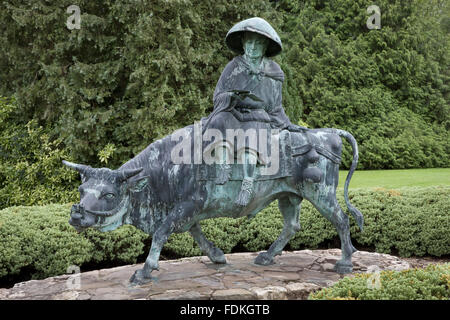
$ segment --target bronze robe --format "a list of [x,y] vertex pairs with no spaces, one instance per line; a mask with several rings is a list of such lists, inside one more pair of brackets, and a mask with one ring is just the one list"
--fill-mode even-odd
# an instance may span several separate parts
[[[220,130],[225,138],[226,136],[226,129],[243,129],[244,131],[248,129],[266,129],[270,138],[271,133],[271,129],[286,129],[291,123],[286,115],[282,106],[282,86],[284,79],[284,74],[277,63],[268,58],[264,57],[261,70],[257,73],[253,72],[248,64],[242,56],[237,56],[230,61],[224,69],[220,77],[215,90],[213,99],[214,105],[214,109],[208,118],[204,119],[204,129],[212,128]],[[229,90],[248,90],[264,101],[260,102],[251,101],[251,106],[246,105],[245,101],[249,101],[249,97],[243,102],[232,98],[232,94]],[[228,141],[229,144],[234,145],[234,141]]]

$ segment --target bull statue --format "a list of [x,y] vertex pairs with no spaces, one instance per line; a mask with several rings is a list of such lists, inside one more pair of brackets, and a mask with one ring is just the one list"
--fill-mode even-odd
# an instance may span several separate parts
[[151,281],[151,271],[157,270],[161,250],[172,233],[190,232],[198,245],[213,263],[224,264],[226,260],[223,252],[207,239],[202,232],[199,222],[205,219],[220,217],[252,217],[276,199],[284,220],[284,226],[280,235],[267,251],[259,254],[254,262],[260,265],[274,264],[274,256],[279,255],[288,242],[300,228],[299,217],[302,199],[310,201],[320,213],[334,225],[338,232],[341,241],[342,257],[334,266],[337,273],[352,273],[352,254],[356,251],[351,242],[348,217],[341,208],[336,198],[336,193],[342,150],[341,135],[351,144],[353,152],[353,160],[345,182],[344,193],[346,205],[362,231],[363,217],[359,210],[350,204],[348,196],[348,186],[358,160],[358,150],[356,141],[350,133],[337,129],[308,129],[302,132],[291,132],[284,130],[272,136],[270,148],[274,154],[279,153],[278,171],[265,175],[261,174],[268,164],[257,164],[253,187],[254,195],[246,206],[242,206],[234,201],[238,196],[244,176],[244,164],[231,164],[231,173],[226,181],[217,182],[216,176],[218,164],[176,163],[173,158],[174,150],[180,150],[180,137],[185,139],[194,150],[195,125],[190,125],[152,143],[136,156],[117,169],[99,168],[63,161],[65,165],[81,173],[82,183],[79,188],[81,202],[72,206],[69,223],[78,231],[91,227],[103,232],[113,230],[125,224],[130,224],[152,236],[151,248],[143,268],[136,271],[129,281],[135,286]]
[[137,270],[130,280],[134,285],[151,281],[151,270],[158,270],[159,254],[171,233],[189,231],[203,252],[215,263],[227,263],[223,252],[206,239],[201,230],[199,221],[219,217],[253,217],[276,199],[284,219],[284,227],[278,238],[267,251],[258,255],[254,263],[262,265],[272,264],[275,258],[299,229],[299,214],[302,200],[307,199],[336,227],[341,241],[342,257],[334,267],[339,274],[352,272],[351,256],[355,249],[351,242],[348,217],[341,209],[336,199],[336,191],[342,151],[342,136],[352,145],[353,159],[344,187],[346,205],[362,230],[363,215],[349,203],[348,186],[358,160],[357,142],[349,132],[337,129],[308,129],[291,123],[282,106],[282,88],[284,73],[276,62],[270,59],[282,51],[281,39],[265,19],[255,17],[240,22],[231,28],[225,39],[228,48],[237,54],[225,67],[216,86],[213,99],[214,105],[213,112],[198,123],[178,130],[168,136],[156,141],[118,169],[96,168],[64,161],[64,164],[78,171],[83,179],[79,189],[81,198],[80,203],[73,206],[69,223],[80,231],[91,226],[102,231],[113,230],[124,224],[131,224],[152,236],[151,248],[143,269]]

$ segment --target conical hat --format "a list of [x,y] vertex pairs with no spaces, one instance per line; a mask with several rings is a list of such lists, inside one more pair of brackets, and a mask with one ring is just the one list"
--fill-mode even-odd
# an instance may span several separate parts
[[270,40],[265,55],[268,57],[274,56],[280,53],[282,49],[282,44],[280,39],[277,33],[268,22],[263,19],[258,17],[254,17],[240,22],[233,26],[228,32],[226,36],[225,41],[227,45],[230,49],[236,53],[240,54],[244,53],[242,44],[241,39],[245,31],[246,32],[254,32],[262,35],[266,37]]

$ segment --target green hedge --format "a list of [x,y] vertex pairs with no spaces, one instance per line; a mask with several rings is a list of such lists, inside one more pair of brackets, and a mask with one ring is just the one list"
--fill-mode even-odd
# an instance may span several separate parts
[[[90,266],[107,266],[134,263],[146,255],[150,241],[149,236],[131,226],[124,226],[112,232],[102,233],[90,229],[79,235],[68,223],[70,205],[55,205],[28,207],[12,207],[0,211],[0,277],[17,275],[24,270],[35,278],[39,278],[65,273],[69,265]],[[384,253],[397,253],[402,256],[421,255],[441,256],[450,254],[450,187],[429,187],[392,190],[379,189],[373,190],[356,189],[350,192],[351,202],[362,211],[366,220],[364,233],[358,231],[353,218],[351,218],[351,231],[353,240],[357,247],[372,248]],[[226,253],[238,251],[257,251],[267,249],[280,233],[282,228],[282,219],[275,202],[253,219],[242,218],[238,219],[222,218],[206,220],[201,223],[205,235]],[[304,200],[300,217],[301,229],[290,242],[287,249],[296,249],[326,247],[339,247],[337,234],[333,226],[318,213],[309,202]],[[162,253],[163,257],[177,257],[202,255],[189,233],[171,235]],[[345,208],[341,189],[337,199]]]
[[88,264],[96,264],[100,265],[117,264],[135,263],[138,256],[144,251],[144,240],[148,237],[144,233],[135,231],[135,227],[125,226],[112,232],[102,233],[90,229],[79,235],[68,223],[70,209],[71,205],[58,205],[57,204],[38,207],[13,207],[0,211],[0,277],[16,275],[25,270],[31,275],[32,279],[36,279],[65,273],[70,265],[82,266]]
[[374,275],[369,273],[362,274],[358,274],[353,277],[345,277],[331,287],[323,289],[309,296],[309,300],[448,300],[450,297],[450,263],[438,265],[430,265],[424,269],[415,268],[402,271],[382,271],[379,275],[378,287],[370,285],[374,280]]

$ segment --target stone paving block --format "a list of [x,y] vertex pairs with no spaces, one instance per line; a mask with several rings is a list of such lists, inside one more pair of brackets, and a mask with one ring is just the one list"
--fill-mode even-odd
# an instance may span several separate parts
[[286,285],[288,299],[294,299],[292,300],[303,299],[307,299],[308,295],[312,292],[319,290],[321,287],[315,284],[311,283],[305,283],[293,282],[295,283],[290,283]]
[[260,300],[287,300],[287,295],[288,291],[285,287],[279,286],[268,286],[263,288],[255,287],[251,288],[250,291],[256,294],[257,299]]
[[248,290],[239,288],[235,288],[237,289],[229,289],[219,290],[215,291],[212,295],[212,299],[217,300],[251,300],[256,298],[256,294],[255,294]]
[[148,296],[147,299],[152,300],[205,300],[209,299],[209,295],[211,294],[212,290],[193,291],[179,290],[167,290],[166,292],[159,294]]

